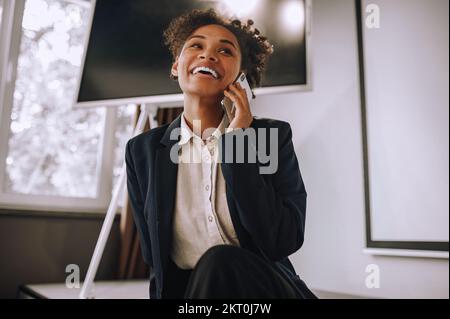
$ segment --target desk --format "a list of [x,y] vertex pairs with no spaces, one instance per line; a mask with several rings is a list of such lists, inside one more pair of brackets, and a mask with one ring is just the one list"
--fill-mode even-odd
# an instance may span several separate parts
[[[115,281],[101,281],[95,282],[95,288],[94,288],[96,299],[149,299],[149,280],[129,280],[119,281]],[[82,287],[82,283],[80,283],[80,288],[69,288],[63,283],[53,283],[51,284],[29,284],[20,286],[18,294],[18,298],[25,299],[78,299]]]

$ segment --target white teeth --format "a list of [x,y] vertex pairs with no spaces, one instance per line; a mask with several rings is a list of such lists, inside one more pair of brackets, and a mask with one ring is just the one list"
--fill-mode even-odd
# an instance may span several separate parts
[[196,67],[193,71],[192,73],[195,75],[196,74],[200,71],[203,71],[208,72],[213,75],[213,76],[216,80],[218,77],[218,75],[216,71],[207,67],[202,66],[200,67]]

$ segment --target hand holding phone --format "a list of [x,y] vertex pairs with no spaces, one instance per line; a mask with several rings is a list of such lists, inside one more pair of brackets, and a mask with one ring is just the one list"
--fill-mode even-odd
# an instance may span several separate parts
[[[250,104],[251,99],[255,97],[254,96],[251,89],[247,79],[244,73],[242,72],[241,72],[235,81],[234,84],[239,83],[242,89],[243,88],[246,92],[247,98],[249,103]],[[221,101],[221,103],[225,111],[226,112],[230,122],[231,122],[234,117],[235,111],[235,106],[233,102],[227,97],[223,97],[225,98]]]

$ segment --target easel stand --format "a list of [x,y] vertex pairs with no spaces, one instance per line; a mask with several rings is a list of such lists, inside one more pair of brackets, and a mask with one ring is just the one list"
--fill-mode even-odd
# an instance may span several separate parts
[[[112,225],[117,211],[118,203],[122,193],[125,189],[126,171],[126,165],[125,162],[122,166],[118,182],[115,186],[110,204],[109,205],[95,249],[92,257],[89,266],[79,297],[81,299],[91,299],[95,298],[94,281],[103,252],[111,230]],[[157,121],[155,120],[158,107],[162,107],[155,104],[141,104],[140,114],[137,123],[133,131],[133,137],[143,132],[147,118],[149,121],[151,129],[158,126]]]

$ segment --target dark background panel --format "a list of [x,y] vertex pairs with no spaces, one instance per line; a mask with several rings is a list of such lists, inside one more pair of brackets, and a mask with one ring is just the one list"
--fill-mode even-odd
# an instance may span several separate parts
[[[169,78],[170,67],[172,59],[168,49],[164,44],[162,34],[173,18],[194,8],[217,8],[215,1],[198,1],[186,0],[158,1],[136,0],[131,1],[113,0],[97,0],[81,80],[78,102],[95,101],[124,98],[181,93],[178,84]],[[279,22],[280,5],[284,1],[270,0],[261,1],[262,6],[259,10],[260,14],[254,19],[256,27],[267,31],[265,34],[274,45],[275,51],[269,61],[266,74],[263,78],[262,87],[302,84],[306,84],[306,49],[304,32],[300,32],[295,38],[288,41],[284,40],[282,26]]]

